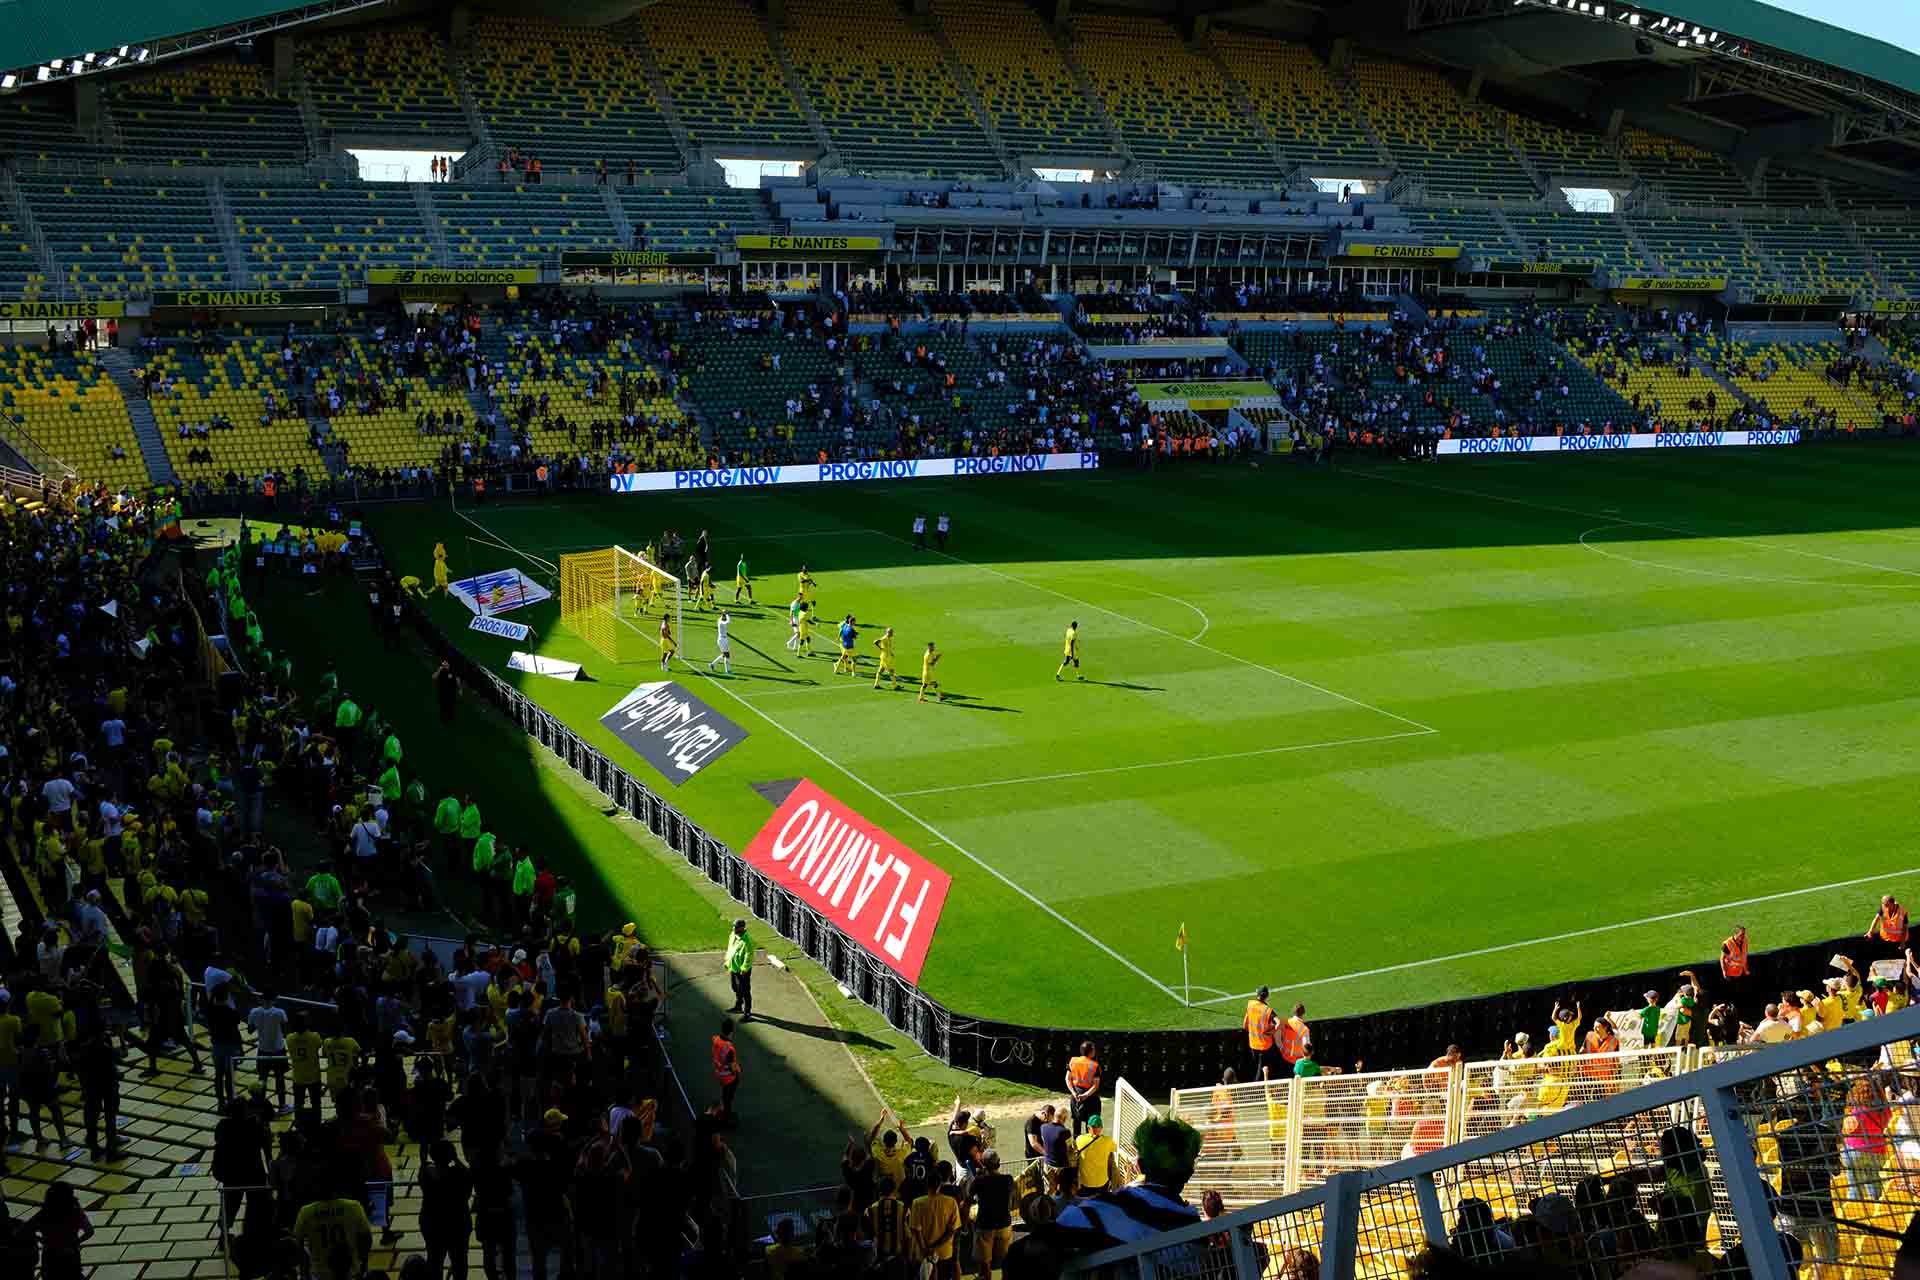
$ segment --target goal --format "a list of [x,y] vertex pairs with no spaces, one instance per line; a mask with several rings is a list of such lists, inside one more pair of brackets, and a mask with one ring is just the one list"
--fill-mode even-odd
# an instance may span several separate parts
[[616,545],[602,550],[564,555],[560,559],[560,612],[563,625],[615,664],[659,659],[659,623],[663,616],[669,620],[677,644],[684,643],[684,584],[681,579],[626,548]]

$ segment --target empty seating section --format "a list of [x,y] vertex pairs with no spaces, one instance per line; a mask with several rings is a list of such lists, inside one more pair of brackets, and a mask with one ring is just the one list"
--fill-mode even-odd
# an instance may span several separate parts
[[1376,171],[1383,165],[1378,152],[1319,59],[1304,46],[1239,33],[1215,31],[1213,45],[1287,155],[1318,171],[1315,176],[1346,177],[1357,171]]
[[[150,483],[123,397],[90,355],[49,357],[43,350],[21,346],[0,346],[0,412],[7,419],[8,435],[24,433],[33,443],[89,478],[99,478],[116,487],[129,486],[144,490]],[[117,446],[125,456],[115,459],[110,453]]]
[[1657,257],[1663,274],[1676,277],[1729,276],[1743,274],[1750,278],[1759,278],[1763,266],[1753,255],[1736,227],[1731,223],[1680,217],[1652,218],[1628,218],[1632,229],[1649,251]]
[[346,135],[418,136],[422,146],[451,146],[452,140],[469,138],[471,132],[447,67],[444,44],[422,26],[402,25],[362,30],[312,41],[301,49],[301,67],[318,113],[329,128]]
[[1664,190],[1673,202],[1684,206],[1709,207],[1758,204],[1748,185],[1722,157],[1683,142],[1660,137],[1632,127],[1622,131],[1623,154],[1638,176]]
[[84,296],[122,296],[132,289],[201,287],[227,283],[230,276],[204,184],[193,180],[168,185],[95,177],[68,181],[25,175],[18,181],[70,289]]
[[1779,208],[1795,208],[1807,210],[1824,210],[1828,208],[1828,200],[1820,180],[1809,175],[1769,168],[1764,175],[1763,184],[1767,205]]
[[743,0],[671,0],[641,8],[634,21],[650,48],[683,125],[696,147],[726,146],[813,148],[816,144],[811,129],[789,91],[758,14]]
[[67,155],[98,150],[82,139],[69,109],[57,99],[23,93],[0,99],[0,154],[24,163],[22,167],[31,167],[31,162],[54,154]]
[[1006,147],[1017,156],[1063,152],[1083,156],[1109,154],[1111,143],[1093,112],[1079,92],[1037,13],[1019,0],[936,0],[933,8],[958,57],[970,75]]
[[[940,432],[950,441],[966,428],[992,431],[1008,424],[1008,405],[1026,399],[1024,390],[1011,382],[989,383],[987,375],[1000,366],[969,338],[915,333],[907,347],[925,347],[929,361],[937,357],[954,377],[954,386],[949,390],[939,369],[926,364],[907,364],[899,348],[890,353],[870,352],[860,357],[859,376],[873,381],[879,390],[879,398],[895,412],[901,436],[916,435],[922,439]],[[863,439],[857,431],[854,444],[890,448],[892,432],[876,432]],[[903,392],[895,395],[891,385],[897,378],[903,385]],[[910,420],[916,415],[920,421],[917,433]],[[904,387],[911,386],[912,395],[905,394]]]
[[1371,58],[1355,58],[1354,81],[1359,102],[1401,166],[1424,174],[1428,196],[1531,201],[1539,196],[1507,144],[1497,108],[1464,102],[1440,72]]
[[1840,428],[1878,426],[1881,410],[1873,393],[1853,383],[1843,386],[1827,377],[1825,368],[1844,354],[1836,343],[1748,343],[1716,341],[1708,343],[1709,358],[1734,384],[1780,419],[1788,419],[1798,410],[1814,409],[1832,411]]
[[1648,265],[1635,255],[1623,229],[1610,215],[1555,211],[1541,212],[1507,211],[1505,216],[1529,248],[1529,259],[1568,262],[1589,261],[1620,269],[1644,270]]
[[1920,224],[1911,223],[1883,224],[1862,223],[1858,227],[1861,238],[1869,245],[1880,270],[1881,277],[1904,297],[1920,296]]
[[[325,475],[325,465],[309,443],[307,422],[294,417],[262,424],[265,390],[273,388],[278,396],[286,395],[277,343],[261,338],[246,338],[207,358],[188,343],[166,343],[146,361],[172,379],[170,392],[156,388],[149,403],[175,470],[185,481],[221,482],[230,470],[243,477],[260,475],[268,470],[303,466],[311,476]],[[181,437],[179,429],[209,427],[217,416],[232,424],[232,429],[209,430],[207,438]],[[205,450],[213,461],[189,461],[189,451]]]
[[1439,245],[1460,245],[1467,256],[1483,255],[1492,258],[1514,258],[1517,250],[1489,212],[1478,210],[1409,208],[1403,211],[1411,227],[1429,243]]
[[[460,437],[443,434],[421,435],[415,419],[430,411],[438,418],[456,411],[472,422],[474,409],[461,392],[431,386],[419,378],[398,379],[406,384],[408,400],[404,409],[393,403],[362,413],[337,372],[321,374],[315,382],[320,395],[339,384],[347,407],[327,421],[330,434],[348,445],[350,463],[381,468],[434,464],[449,444],[457,445]],[[358,336],[347,339],[352,361],[360,368],[372,367],[372,362]],[[382,379],[389,388],[396,379]]]
[[733,236],[765,230],[769,225],[757,193],[721,192],[666,188],[656,190],[622,188],[618,194],[624,213],[636,233],[644,237],[645,247],[652,250],[686,250],[731,248]]
[[293,166],[306,162],[308,149],[305,126],[295,101],[273,94],[267,75],[259,66],[219,60],[124,83],[113,92],[110,109],[122,141],[115,151],[126,159],[146,163]]
[[30,300],[40,297],[47,282],[43,271],[23,228],[8,218],[0,223],[0,296]]
[[228,182],[226,195],[250,272],[258,283],[269,286],[330,288],[359,281],[367,267],[433,265],[433,249],[410,191],[398,184],[324,183],[306,185],[249,187]]
[[1871,294],[1874,288],[1866,256],[1839,225],[1763,222],[1747,218],[1745,226],[1752,239],[1776,269],[1776,273],[1790,288],[1825,293]]
[[1074,52],[1136,158],[1151,166],[1160,178],[1219,186],[1272,187],[1280,177],[1270,148],[1254,127],[1211,61],[1188,50],[1172,27],[1152,17],[1074,15]]
[[434,187],[434,203],[451,255],[460,266],[535,265],[558,251],[618,247],[619,237],[599,191],[593,188],[475,187],[446,185]]
[[591,173],[600,160],[623,173],[630,159],[640,173],[659,174],[682,171],[685,164],[650,89],[643,56],[636,47],[600,29],[515,18],[485,18],[476,25],[472,53],[464,60],[470,84],[494,141],[540,159],[545,172]]
[[1549,179],[1559,182],[1574,178],[1584,179],[1579,185],[1609,185],[1595,180],[1612,177],[1624,189],[1628,184],[1612,145],[1604,135],[1565,127],[1510,112],[1505,116],[1514,145]]
[[859,172],[966,176],[998,175],[1002,169],[980,126],[948,72],[935,38],[909,26],[889,0],[795,0],[786,7],[791,25],[783,37],[811,101],[848,166]]

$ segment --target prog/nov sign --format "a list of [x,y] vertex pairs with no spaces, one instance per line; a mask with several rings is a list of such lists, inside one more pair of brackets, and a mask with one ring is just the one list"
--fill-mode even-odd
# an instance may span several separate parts
[[796,464],[618,474],[609,477],[611,491],[621,493],[761,487],[794,484],[890,481],[924,478],[1093,470],[1099,467],[1099,456],[1095,451],[1053,454]]
[[1798,428],[1766,431],[1737,431],[1594,434],[1558,436],[1525,436],[1476,439],[1447,439],[1439,442],[1437,452],[1440,456],[1465,456],[1489,454],[1586,453],[1650,449],[1778,446],[1799,444],[1800,434]]

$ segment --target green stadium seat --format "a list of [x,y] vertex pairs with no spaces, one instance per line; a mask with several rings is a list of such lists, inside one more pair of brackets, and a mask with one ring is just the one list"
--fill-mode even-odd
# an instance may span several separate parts
[[632,20],[652,52],[682,123],[696,147],[769,147],[816,148],[814,134],[787,88],[758,13],[744,0],[668,0],[641,8]]

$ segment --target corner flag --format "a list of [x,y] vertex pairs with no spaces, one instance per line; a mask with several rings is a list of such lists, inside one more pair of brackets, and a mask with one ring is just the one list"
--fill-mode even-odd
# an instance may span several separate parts
[[1175,946],[1177,951],[1185,952],[1187,948],[1188,938],[1186,927],[1183,921],[1176,939]]

